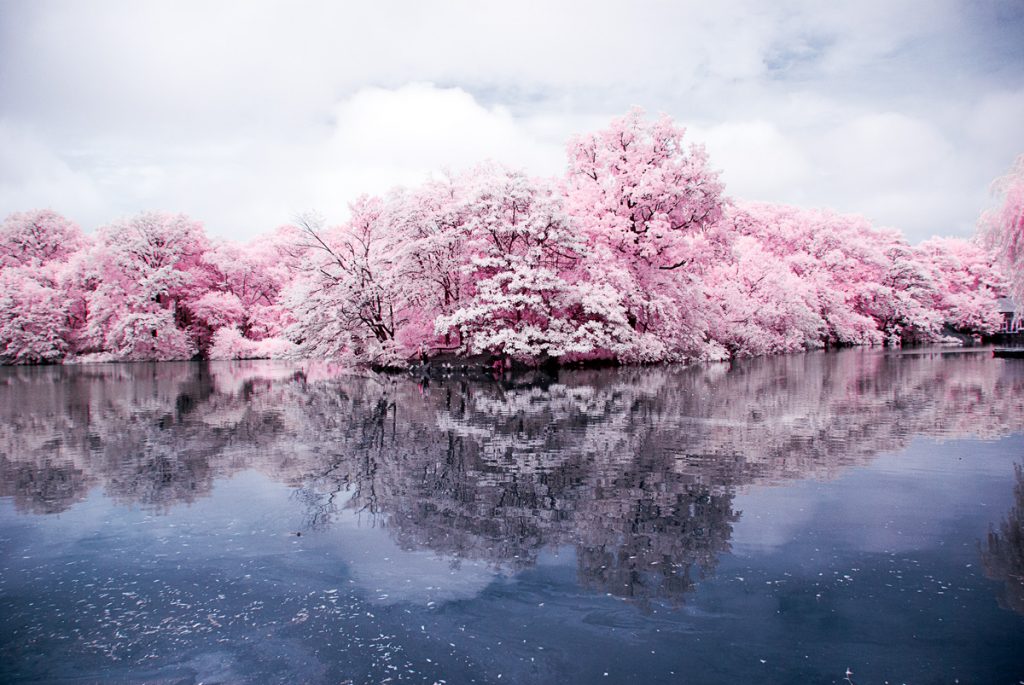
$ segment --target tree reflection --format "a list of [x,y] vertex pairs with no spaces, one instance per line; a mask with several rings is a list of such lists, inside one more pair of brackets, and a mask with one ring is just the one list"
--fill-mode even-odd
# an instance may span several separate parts
[[693,589],[695,582],[713,572],[720,554],[728,550],[733,525],[740,517],[732,508],[733,493],[711,494],[707,488],[700,486],[684,486],[672,503],[660,504],[651,499],[637,500],[624,516],[609,515],[601,518],[596,530],[589,530],[577,550],[580,578],[585,586],[645,604],[656,599],[680,602],[685,594]]
[[[579,577],[586,586],[643,604],[681,601],[700,579],[712,574],[741,514],[732,507],[737,489],[799,478],[826,478],[907,444],[913,436],[991,436],[1021,430],[1024,419],[1024,374],[1019,367],[978,355],[886,354],[858,350],[835,354],[809,354],[744,361],[729,366],[561,371],[555,376],[491,380],[340,375],[331,365],[254,362],[0,369],[0,492],[26,513],[64,512],[99,485],[108,498],[158,511],[206,496],[217,479],[244,469],[255,469],[292,488],[308,529],[327,530],[338,516],[357,511],[364,521],[385,527],[401,546],[512,569],[532,566],[543,549],[575,548]],[[1020,503],[1007,526],[989,540],[990,567],[1020,574]]]
[[1024,470],[1018,463],[1015,467],[1014,505],[1000,525],[998,530],[990,529],[985,547],[982,551],[982,561],[987,577],[1004,583],[1003,591],[999,599],[999,606],[1024,614]]

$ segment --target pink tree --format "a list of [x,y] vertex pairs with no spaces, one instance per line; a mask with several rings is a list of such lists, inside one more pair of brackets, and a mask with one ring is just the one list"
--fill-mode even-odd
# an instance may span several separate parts
[[190,358],[196,351],[196,340],[188,332],[195,319],[189,305],[202,297],[208,288],[201,259],[208,245],[201,225],[183,215],[145,213],[100,229],[91,254],[79,273],[89,318],[81,339],[85,351],[109,352],[119,359],[134,360]]
[[235,293],[228,291],[211,290],[190,303],[190,310],[194,318],[200,322],[207,328],[212,331],[224,326],[233,327],[240,326],[246,318],[246,311],[242,301]]
[[608,128],[598,133],[576,137],[568,144],[569,164],[567,191],[570,211],[588,219],[587,229],[590,236],[607,244],[641,268],[671,271],[708,260],[714,253],[708,249],[723,209],[722,186],[717,172],[710,169],[706,153],[700,145],[683,146],[684,128],[677,127],[666,114],[651,123],[646,122],[642,110],[634,109],[624,117],[613,120]]
[[208,356],[211,360],[254,359],[279,358],[292,356],[297,352],[296,345],[282,338],[269,337],[258,340],[254,340],[244,337],[241,330],[237,327],[231,326],[224,326],[217,329],[213,334]]
[[0,269],[0,364],[23,364],[54,363],[62,361],[70,349],[70,321],[68,300],[58,284],[58,280],[50,265],[30,268],[24,267]]
[[934,286],[931,307],[940,313],[945,324],[958,332],[970,334],[989,334],[998,329],[1002,319],[997,307],[997,296],[1006,289],[1006,280],[995,264],[995,258],[990,252],[974,242],[952,238],[934,238],[919,245],[915,250],[919,259],[929,271],[929,279]]
[[473,187],[472,172],[460,176],[446,175],[439,180],[432,180],[415,189],[394,191],[389,195],[383,219],[395,241],[396,261],[400,266],[410,303],[408,320],[396,333],[398,343],[407,354],[430,354],[435,351],[456,349],[459,343],[449,329],[438,335],[434,330],[437,317],[450,315],[460,304],[466,289],[465,259],[467,227],[472,217],[467,195]]
[[[684,144],[684,131],[665,116],[649,122],[637,108],[601,131],[570,140],[568,170],[557,189],[493,164],[353,203],[351,220],[332,230],[310,221],[247,244],[208,243],[199,224],[181,215],[147,213],[104,227],[89,241],[73,223],[48,210],[12,214],[0,227],[0,361],[18,363],[61,361],[68,354],[97,352],[118,359],[181,359],[196,354],[227,358],[290,354],[296,348],[281,338],[286,333],[306,356],[344,356],[364,363],[397,364],[441,351],[494,354],[529,361],[606,358],[632,362],[708,359],[837,345],[937,340],[945,327],[972,334],[989,332],[998,321],[993,301],[1005,284],[984,250],[960,240],[931,240],[914,249],[897,232],[873,228],[865,219],[820,210],[728,201],[702,147]],[[1002,206],[982,216],[982,237],[998,254],[1018,299],[1024,294],[1024,157],[997,185]]]
[[708,295],[717,310],[712,320],[711,336],[736,356],[771,354],[821,347],[824,343],[827,325],[819,311],[818,292],[813,281],[799,277],[790,261],[772,256],[755,236],[741,236],[734,245],[732,258],[709,268],[706,280]]
[[[282,336],[287,320],[287,312],[281,301],[282,292],[292,276],[295,255],[292,249],[298,235],[297,228],[281,227],[276,231],[243,245],[221,241],[214,244],[202,255],[208,291],[188,304],[195,320],[197,335],[201,341],[212,341],[213,335],[221,327],[237,328],[246,339],[257,341]],[[201,350],[207,346],[200,342]]]
[[486,352],[524,361],[541,361],[545,359],[620,354],[631,345],[633,335],[616,293],[598,283],[587,282],[580,267],[588,247],[562,209],[561,202],[551,190],[528,180],[523,174],[495,167],[480,167],[467,182],[473,184],[467,193],[465,211],[469,218],[462,231],[467,294],[451,314],[438,317],[435,325],[440,333],[456,332],[466,352]]
[[1011,291],[1018,302],[1024,302],[1024,155],[1020,155],[1009,173],[996,181],[993,185],[993,190],[1000,196],[1001,202],[999,208],[983,213],[979,223],[983,241],[996,252],[1010,281]]
[[728,235],[722,231],[720,221],[725,203],[718,174],[709,167],[706,153],[699,145],[683,146],[684,131],[665,116],[649,124],[637,108],[602,131],[574,138],[568,144],[569,166],[565,187],[567,208],[610,271],[608,279],[619,283],[631,326],[642,336],[642,346],[651,357],[666,359],[713,355],[715,350],[708,340],[705,300],[700,280],[703,270],[727,252]]
[[289,289],[286,299],[295,321],[288,329],[287,335],[305,354],[330,357],[345,356],[368,362],[386,365],[396,363],[401,355],[395,342],[398,328],[406,323],[410,302],[398,257],[399,243],[384,221],[384,204],[381,199],[364,196],[351,205],[352,218],[341,227],[325,231],[316,219],[308,218],[303,221],[301,249],[305,252],[300,274]]
[[942,319],[930,305],[934,298],[930,275],[908,244],[895,232],[874,228],[861,217],[839,215],[832,212],[750,202],[731,212],[731,220],[740,234],[756,237],[773,259],[785,264],[813,293],[808,301],[826,324],[822,339],[825,344],[898,344],[906,338],[931,339],[937,335]]
[[35,210],[9,215],[0,226],[0,268],[23,266],[38,266],[55,260],[67,262],[70,256],[85,245],[85,238],[77,225],[51,210]]
[[936,340],[940,331],[942,318],[938,311],[929,306],[936,296],[935,286],[925,265],[918,259],[910,246],[895,232],[881,233],[884,245],[885,267],[878,280],[870,284],[868,297],[861,301],[864,310],[876,320],[887,344],[899,344],[910,341],[923,342]]
[[875,320],[857,309],[857,303],[864,291],[864,284],[883,269],[883,258],[871,238],[869,224],[856,217],[845,217],[828,212],[762,203],[744,203],[729,209],[728,218],[738,235],[755,238],[765,253],[765,261],[786,266],[807,288],[807,302],[825,324],[820,341],[826,345],[859,344],[881,342]]
[[73,329],[77,323],[72,299],[69,295],[68,263],[86,242],[78,226],[50,210],[36,210],[9,215],[0,226],[0,363],[14,364],[33,363],[50,363],[62,361],[71,349]]

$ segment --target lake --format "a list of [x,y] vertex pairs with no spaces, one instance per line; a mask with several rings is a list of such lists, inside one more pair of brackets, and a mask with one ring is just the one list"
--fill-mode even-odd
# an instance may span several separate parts
[[489,378],[349,375],[326,363],[228,362],[0,368],[0,681],[7,683],[841,683],[906,683],[1018,683],[1024,674],[1024,361],[993,359],[990,351],[926,349],[802,354],[707,366],[575,370]]

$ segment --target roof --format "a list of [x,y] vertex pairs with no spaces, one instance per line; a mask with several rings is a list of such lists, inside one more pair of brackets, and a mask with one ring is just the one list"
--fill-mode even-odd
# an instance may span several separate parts
[[1012,314],[1017,311],[1017,307],[1013,299],[1009,297],[1000,297],[997,302],[997,306],[1000,313],[1007,313]]

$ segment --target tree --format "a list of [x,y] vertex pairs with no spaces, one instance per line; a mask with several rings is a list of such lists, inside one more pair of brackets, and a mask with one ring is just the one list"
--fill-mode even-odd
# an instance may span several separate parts
[[878,281],[872,283],[869,289],[869,298],[862,302],[865,309],[878,323],[886,344],[896,345],[912,341],[931,341],[936,339],[942,323],[942,316],[928,304],[936,297],[935,284],[930,280],[928,270],[916,257],[913,251],[899,235],[893,232],[886,235],[884,254],[885,258],[885,268]]
[[212,331],[224,326],[233,327],[240,325],[246,318],[246,311],[240,298],[231,292],[211,290],[192,302],[190,308],[192,314]]
[[995,264],[995,258],[992,253],[974,242],[953,238],[934,238],[920,244],[915,248],[918,258],[929,272],[928,278],[933,285],[933,298],[929,306],[939,312],[945,325],[958,332],[968,334],[990,334],[997,330],[1002,320],[997,301],[998,294],[1006,289],[1007,281]]
[[203,296],[204,302],[194,302],[191,307],[197,318],[211,330],[225,325],[238,326],[245,337],[254,340],[281,336],[287,323],[287,313],[281,301],[282,292],[290,280],[297,256],[292,252],[298,233],[296,227],[284,226],[268,235],[261,236],[246,244],[238,244],[221,241],[216,242],[204,253],[203,260],[207,270],[210,291]]
[[208,287],[201,260],[208,245],[201,225],[185,216],[159,213],[145,213],[101,228],[88,260],[78,278],[84,285],[88,321],[83,334],[82,345],[85,351],[110,352],[117,358],[129,360],[190,358],[197,350],[196,337],[189,333],[196,317],[189,306],[205,294]]
[[979,223],[982,240],[996,252],[1009,279],[1011,291],[1018,302],[1024,302],[1024,155],[1021,155],[1008,173],[993,183],[993,190],[1000,199],[1000,206],[983,214]]
[[0,361],[7,363],[55,362],[92,353],[115,359],[239,358],[298,354],[396,366],[441,353],[495,355],[527,362],[605,359],[628,363],[704,360],[834,346],[940,340],[944,330],[973,335],[991,332],[999,321],[994,301],[1006,288],[1024,302],[1024,156],[995,186],[1001,205],[981,216],[982,244],[998,255],[998,266],[983,248],[964,241],[935,239],[914,248],[896,231],[875,228],[864,218],[827,211],[729,200],[702,146],[685,143],[685,130],[665,115],[651,121],[635,108],[602,130],[571,139],[565,176],[540,181],[492,163],[352,203],[350,220],[332,229],[311,217],[244,245],[206,239],[201,225],[181,214],[145,213],[105,226],[88,239],[73,223],[48,209],[12,214],[0,225]]
[[437,317],[450,315],[460,304],[466,289],[465,259],[467,224],[472,218],[466,196],[473,186],[471,172],[457,176],[447,174],[439,180],[431,180],[416,189],[393,191],[388,198],[384,221],[396,244],[396,262],[400,264],[406,293],[410,300],[409,317],[396,334],[396,340],[407,354],[418,353],[428,354],[438,350],[452,350],[460,345],[450,328],[439,334],[434,330]]
[[62,361],[71,349],[72,330],[76,322],[73,304],[68,291],[68,263],[86,242],[78,226],[49,209],[10,214],[0,226],[0,363],[11,364],[51,363]]
[[707,277],[708,294],[717,308],[711,331],[712,337],[726,347],[733,356],[772,354],[822,347],[825,339],[826,323],[818,311],[817,291],[813,282],[799,277],[786,260],[777,258],[770,254],[755,236],[742,236],[734,243],[734,256],[709,270]]
[[30,268],[29,267],[0,269],[0,364],[23,364],[58,363],[64,359],[70,348],[68,301],[52,274],[52,269],[48,267]]
[[683,146],[684,131],[664,115],[652,123],[646,122],[642,111],[636,108],[601,131],[572,139],[568,145],[569,165],[565,186],[567,209],[613,272],[608,278],[619,283],[629,322],[655,356],[667,359],[717,355],[707,337],[706,302],[700,278],[704,270],[727,251],[728,236],[723,230],[720,221],[725,203],[717,171],[710,169],[705,151],[699,145]]
[[224,326],[217,329],[213,335],[208,357],[213,360],[281,358],[289,356],[296,352],[296,345],[282,338],[270,337],[259,340],[254,340],[244,337],[241,330],[237,327],[231,326]]
[[439,316],[435,325],[440,333],[456,330],[466,351],[477,353],[486,352],[526,361],[621,352],[629,346],[632,333],[616,294],[607,287],[585,281],[585,272],[579,269],[588,247],[563,210],[561,201],[550,189],[530,181],[524,174],[496,167],[480,167],[467,183],[473,183],[466,200],[467,219],[463,231],[466,295],[452,314]]
[[185,331],[175,325],[174,312],[168,309],[153,308],[148,310],[126,312],[116,317],[112,322],[104,337],[104,350],[113,354],[116,359],[131,361],[164,361],[190,359],[195,352],[195,347]]
[[300,223],[305,254],[301,273],[292,285],[287,296],[295,321],[287,331],[288,337],[306,353],[318,356],[349,356],[367,362],[389,364],[397,362],[395,339],[397,330],[405,321],[408,300],[405,295],[397,254],[397,246],[382,219],[384,204],[381,199],[364,196],[351,205],[352,217],[342,227],[326,232],[317,218],[307,216]]
[[591,237],[606,243],[640,267],[671,272],[710,257],[707,247],[723,210],[722,186],[717,173],[709,167],[707,154],[700,145],[683,146],[684,129],[675,125],[666,114],[648,124],[641,109],[635,108],[623,117],[613,120],[608,128],[596,133],[573,138],[568,145],[569,165],[566,190],[571,213],[588,220],[586,228]]
[[34,210],[9,215],[0,226],[0,269],[12,267],[36,267],[54,260],[67,261],[72,254],[84,246],[85,239],[79,227],[62,216],[50,210]]
[[935,292],[928,268],[900,235],[893,231],[874,228],[862,217],[841,215],[825,210],[810,210],[780,205],[746,203],[730,211],[730,219],[739,234],[756,237],[771,258],[786,265],[800,281],[809,303],[825,323],[821,340],[825,345],[876,344],[899,344],[905,339],[935,339],[943,319],[933,307]]

